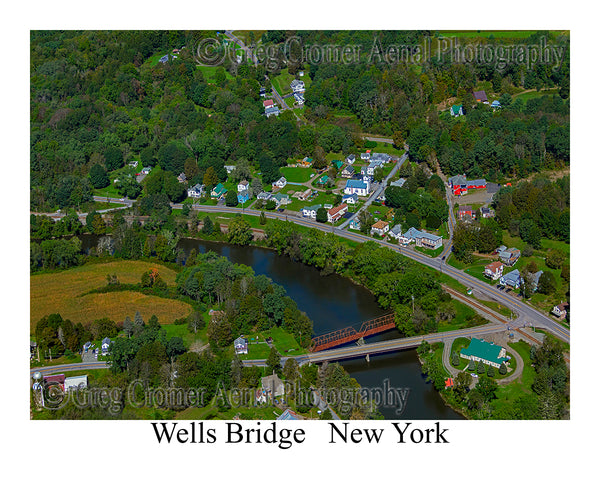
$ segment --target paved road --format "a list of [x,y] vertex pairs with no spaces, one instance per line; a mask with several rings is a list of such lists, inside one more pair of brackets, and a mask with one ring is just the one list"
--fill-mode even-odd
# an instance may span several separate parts
[[86,370],[103,369],[109,368],[108,362],[101,362],[76,363],[72,364],[58,365],[42,367],[38,367],[30,369],[30,373],[40,372],[44,375],[47,375],[59,373],[66,373],[72,371]]

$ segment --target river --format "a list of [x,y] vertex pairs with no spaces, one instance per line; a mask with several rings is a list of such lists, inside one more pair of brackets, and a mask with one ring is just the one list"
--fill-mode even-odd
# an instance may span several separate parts
[[[213,251],[233,262],[250,266],[257,275],[264,274],[285,288],[287,293],[308,316],[313,321],[315,334],[318,335],[352,325],[356,328],[364,321],[380,316],[386,312],[380,308],[371,292],[347,278],[337,275],[321,276],[317,269],[292,260],[269,249],[246,246],[242,247],[223,243],[186,238],[179,241],[178,246],[188,254],[194,247],[198,253]],[[363,358],[340,361],[341,365],[357,380],[362,387],[377,388],[387,392],[386,387],[409,390],[403,411],[398,411],[397,406],[380,406],[379,409],[386,419],[460,419],[464,418],[446,405],[431,383],[425,382],[415,349],[380,355],[371,355],[369,363]],[[367,338],[366,343],[396,338],[400,336],[397,331],[390,331]],[[84,251],[97,244],[97,236],[86,235],[81,237]]]

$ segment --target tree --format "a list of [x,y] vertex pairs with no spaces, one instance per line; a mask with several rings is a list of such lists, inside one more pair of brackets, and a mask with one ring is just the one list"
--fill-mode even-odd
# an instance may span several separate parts
[[545,260],[547,266],[552,269],[560,269],[563,265],[563,264],[566,259],[566,254],[561,251],[553,249],[548,254]]
[[213,227],[213,223],[210,217],[207,215],[203,220],[203,222],[202,233],[206,235],[211,235],[214,231]]
[[109,177],[105,169],[99,164],[95,164],[90,170],[89,176],[91,184],[98,189],[108,186],[110,182]]
[[219,180],[216,173],[214,168],[211,165],[206,171],[203,178],[203,182],[206,187],[207,190],[210,190],[216,186],[219,182]]
[[188,330],[196,334],[200,329],[204,328],[206,324],[200,312],[196,310],[192,311],[187,320]]
[[453,366],[458,367],[460,363],[460,359],[458,354],[456,352],[452,352],[452,359],[451,361]]
[[277,374],[281,372],[282,368],[281,367],[281,356],[274,347],[271,347],[269,355],[266,362],[267,368],[269,372],[273,372]]
[[483,362],[483,361],[480,360],[477,365],[477,372],[480,376],[481,375],[485,373],[485,366]]
[[112,171],[122,167],[124,164],[123,153],[119,148],[115,147],[110,147],[104,152],[105,162],[105,166],[107,171]]
[[229,190],[226,195],[225,198],[225,202],[226,206],[231,207],[235,207],[239,204],[238,199],[236,191],[232,190]]
[[166,352],[171,361],[175,359],[180,355],[186,352],[186,349],[184,345],[183,340],[179,337],[173,337],[168,340],[166,347]]
[[316,216],[316,221],[322,223],[326,223],[328,220],[328,216],[327,211],[324,207],[320,207],[317,211]]
[[260,225],[264,225],[268,222],[267,221],[264,211],[261,211],[261,213],[259,219],[259,223]]
[[134,324],[131,320],[129,316],[127,316],[124,321],[123,326],[123,330],[127,335],[129,339],[134,332]]
[[230,222],[227,237],[229,242],[236,245],[247,245],[251,243],[253,239],[253,235],[250,223],[241,216],[237,216]]
[[537,291],[542,294],[548,295],[554,293],[556,290],[556,281],[554,275],[550,272],[546,271],[541,274],[538,282]]
[[293,382],[299,377],[299,372],[298,363],[296,359],[290,357],[286,361],[284,365],[282,373],[288,382]]
[[501,375],[505,375],[507,372],[506,362],[502,362],[499,368],[499,374]]

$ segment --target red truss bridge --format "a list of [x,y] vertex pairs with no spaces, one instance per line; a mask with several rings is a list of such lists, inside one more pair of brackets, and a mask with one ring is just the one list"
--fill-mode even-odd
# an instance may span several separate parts
[[363,322],[358,331],[352,326],[328,333],[315,337],[311,340],[311,344],[309,348],[310,352],[316,352],[332,348],[339,345],[359,340],[359,339],[385,331],[396,328],[394,319],[395,315],[392,313]]

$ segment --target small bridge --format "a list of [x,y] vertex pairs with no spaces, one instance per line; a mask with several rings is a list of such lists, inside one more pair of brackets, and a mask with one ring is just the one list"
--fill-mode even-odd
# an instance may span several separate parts
[[355,341],[365,337],[396,328],[394,319],[395,315],[392,313],[369,320],[362,323],[358,331],[352,326],[324,334],[313,338],[309,350],[311,352],[316,352],[332,348],[336,346]]

